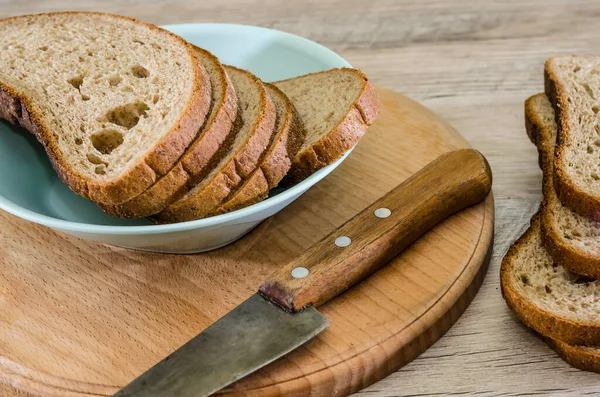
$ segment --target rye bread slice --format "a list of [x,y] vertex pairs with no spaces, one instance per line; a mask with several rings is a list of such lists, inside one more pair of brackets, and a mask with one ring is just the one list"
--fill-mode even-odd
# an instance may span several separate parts
[[270,190],[276,187],[289,170],[293,159],[303,142],[306,132],[295,108],[285,94],[274,85],[266,83],[265,87],[276,108],[276,117],[275,132],[258,168],[248,177],[240,187],[228,196],[223,204],[216,210],[214,214],[229,212],[254,204],[263,200],[268,196]]
[[559,198],[565,205],[583,215],[600,221],[600,61],[600,57],[590,56],[557,56],[547,60],[545,66],[545,81],[546,93],[555,109],[558,128],[558,137],[555,160],[554,184]]
[[545,338],[545,342],[554,350],[555,350],[562,359],[574,367],[586,371],[600,373],[600,348],[591,346],[582,346],[572,345],[559,341]]
[[0,20],[0,116],[33,132],[44,146],[55,169],[63,180],[74,192],[100,203],[119,204],[136,196],[155,183],[158,178],[168,172],[195,137],[206,116],[210,102],[210,82],[192,47],[181,38],[155,26],[130,18],[100,13],[79,12],[29,15]]
[[573,345],[600,345],[600,282],[573,274],[554,261],[543,245],[539,213],[532,218],[530,228],[512,245],[503,259],[500,274],[502,294],[509,308],[529,327],[546,337]]
[[525,104],[525,113],[527,133],[538,148],[543,175],[543,192],[544,198],[541,209],[541,226],[544,245],[555,261],[561,264],[573,272],[595,278],[600,278],[600,223],[574,212],[561,203],[556,194],[553,184],[553,173],[555,145],[557,133],[557,127],[553,108],[545,94],[538,94],[528,99]]
[[318,170],[332,163],[355,145],[375,119],[378,113],[379,101],[378,95],[366,76],[359,70],[344,68],[310,74],[273,83],[286,94],[298,111],[307,132],[305,140],[293,162],[290,171],[282,183],[286,185],[296,183],[308,177]]
[[170,223],[188,221],[201,218],[215,211],[225,198],[235,190],[257,167],[263,154],[269,143],[274,130],[276,118],[276,111],[264,85],[257,77],[247,71],[230,66],[226,66],[226,71],[234,83],[238,99],[238,115],[241,120],[241,124],[233,142],[227,154],[213,170],[204,178],[192,187],[179,199],[171,204],[159,213],[150,218],[157,223]]
[[187,189],[189,183],[194,180],[205,177],[212,168],[227,152],[221,148],[232,144],[226,140],[232,140],[232,130],[237,111],[237,98],[233,84],[217,57],[203,49],[196,47],[198,57],[207,71],[210,78],[212,89],[211,107],[206,121],[200,131],[197,138],[188,148],[181,158],[171,170],[143,193],[124,203],[115,206],[101,205],[102,209],[110,215],[125,218],[138,218],[145,217],[158,213],[180,197]]

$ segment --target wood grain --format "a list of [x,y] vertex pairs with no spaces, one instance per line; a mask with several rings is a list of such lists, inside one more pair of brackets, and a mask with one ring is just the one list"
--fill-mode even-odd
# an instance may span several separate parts
[[[498,260],[527,223],[541,196],[541,179],[536,150],[527,140],[523,126],[523,100],[543,89],[542,63],[549,56],[561,53],[592,53],[598,51],[600,3],[594,0],[309,0],[295,2],[274,0],[221,0],[217,2],[186,0],[81,0],[76,3],[64,0],[0,0],[0,16],[71,9],[92,10],[121,13],[161,24],[193,22],[234,22],[273,27],[315,40],[335,50],[365,72],[375,82],[419,100],[453,125],[471,144],[485,155],[493,168],[496,203],[496,231],[494,257],[481,290],[466,312],[447,334],[422,355],[404,368],[359,393],[376,397],[407,396],[465,396],[563,395],[567,396],[600,395],[599,376],[572,369],[518,323],[507,309],[498,291]],[[0,396],[9,395],[0,385]],[[317,220],[313,226],[328,225]]]
[[[0,381],[38,396],[109,396],[255,292],[268,275],[278,269],[443,153],[467,146],[462,137],[429,110],[399,94],[380,89],[381,114],[346,161],[337,170],[280,213],[267,220],[246,237],[222,249],[200,255],[164,255],[139,252],[99,245],[60,234],[0,212],[1,291],[0,312]],[[300,396],[345,395],[368,386],[414,358],[442,335],[454,323],[475,294],[483,278],[492,237],[494,203],[490,194],[484,202],[460,212],[432,229],[384,268],[320,308],[330,321],[330,327],[312,341],[226,390],[225,395],[276,396],[287,394]],[[480,172],[483,164],[477,156]]]
[[[270,276],[261,284],[259,291],[265,297],[291,312],[297,312],[310,305],[317,308],[333,299],[338,295],[363,280],[396,257],[411,244],[437,224],[455,213],[483,201],[490,193],[492,181],[491,171],[485,158],[478,152],[472,149],[460,149],[442,155],[359,213],[346,223],[318,242]],[[308,274],[302,278],[294,277],[293,272],[298,268],[307,270]],[[378,209],[389,210],[385,218],[375,216]],[[347,246],[338,246],[338,238],[349,239]]]

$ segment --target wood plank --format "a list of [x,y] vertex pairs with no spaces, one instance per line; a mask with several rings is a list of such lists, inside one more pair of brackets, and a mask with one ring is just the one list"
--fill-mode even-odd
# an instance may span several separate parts
[[542,63],[547,56],[560,53],[596,52],[600,27],[596,22],[600,13],[600,2],[592,0],[345,0],[307,0],[299,2],[272,0],[222,0],[215,2],[184,0],[81,0],[75,3],[64,0],[49,2],[42,0],[0,0],[0,16],[69,9],[93,10],[123,13],[156,23],[211,22],[245,23],[277,28],[316,40],[339,52],[363,70],[377,83],[417,99],[435,111],[463,134],[471,144],[485,154],[493,168],[497,215],[497,246],[495,256],[481,291],[465,314],[446,336],[413,363],[363,392],[374,396],[445,395],[480,393],[485,396],[526,394],[530,393],[566,395],[598,394],[600,383],[597,376],[572,369],[515,321],[500,297],[497,275],[497,263],[508,243],[516,237],[540,198],[541,174],[538,169],[536,149],[526,139],[523,124],[523,100],[542,90]]

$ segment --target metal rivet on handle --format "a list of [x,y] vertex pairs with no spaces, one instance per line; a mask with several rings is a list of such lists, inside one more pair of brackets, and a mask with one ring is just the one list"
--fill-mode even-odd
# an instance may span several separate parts
[[297,279],[301,279],[306,277],[309,275],[309,271],[307,268],[303,267],[297,267],[299,268],[294,268],[291,273],[292,277]]
[[392,211],[387,208],[378,208],[378,209],[374,211],[374,215],[379,218],[386,218],[390,216]]
[[346,247],[350,245],[352,241],[349,237],[345,236],[341,236],[337,238],[336,237],[335,244],[336,246],[341,247]]

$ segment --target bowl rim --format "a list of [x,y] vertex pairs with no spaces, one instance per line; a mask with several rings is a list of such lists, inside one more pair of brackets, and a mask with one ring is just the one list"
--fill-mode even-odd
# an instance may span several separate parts
[[[295,196],[299,196],[330,173],[346,159],[353,149],[352,147],[340,158],[333,163],[319,170],[304,180],[280,193],[250,206],[228,213],[196,220],[163,225],[159,224],[130,226],[126,225],[103,225],[65,220],[38,213],[25,208],[14,202],[0,195],[0,208],[20,218],[55,229],[83,233],[124,235],[129,234],[156,234],[168,232],[177,232],[234,223],[238,220],[266,210],[279,204]],[[222,23],[185,23],[179,24],[160,25],[165,29],[171,31],[183,29],[209,29],[235,31],[245,30],[258,31],[271,34],[285,39],[293,45],[306,48],[320,57],[330,57],[333,63],[338,63],[340,67],[353,67],[345,59],[323,45],[297,35],[269,28],[250,25]]]

